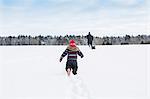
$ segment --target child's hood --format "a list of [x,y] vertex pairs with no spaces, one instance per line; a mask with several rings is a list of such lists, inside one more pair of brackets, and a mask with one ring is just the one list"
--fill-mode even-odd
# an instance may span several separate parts
[[66,48],[72,51],[79,51],[79,48],[77,47],[73,47],[69,46]]

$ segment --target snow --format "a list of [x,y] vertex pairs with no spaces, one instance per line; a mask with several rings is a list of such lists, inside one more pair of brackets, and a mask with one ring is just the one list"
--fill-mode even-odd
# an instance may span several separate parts
[[72,75],[68,78],[65,71],[66,56],[60,64],[59,58],[63,51],[65,50],[66,46],[0,46],[0,99],[150,99],[150,45],[115,45],[113,46],[96,46],[96,50],[92,50],[87,46],[79,46],[80,50],[84,53],[84,58],[78,57],[78,65],[79,67],[77,76]]

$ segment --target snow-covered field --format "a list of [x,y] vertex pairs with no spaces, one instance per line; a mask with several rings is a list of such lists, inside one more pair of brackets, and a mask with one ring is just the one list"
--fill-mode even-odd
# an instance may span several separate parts
[[63,51],[65,50],[66,46],[0,46],[0,99],[150,99],[150,45],[115,45],[113,46],[96,46],[96,50],[92,50],[87,46],[79,46],[80,50],[84,53],[84,58],[78,57],[78,65],[79,67],[77,76],[71,75],[71,77],[67,77],[65,70],[66,58],[60,63],[59,58]]

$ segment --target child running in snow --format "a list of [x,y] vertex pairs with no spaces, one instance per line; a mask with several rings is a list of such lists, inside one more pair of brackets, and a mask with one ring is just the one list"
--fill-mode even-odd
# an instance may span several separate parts
[[78,66],[77,65],[77,53],[82,59],[84,57],[82,53],[78,47],[77,48],[76,44],[74,40],[70,40],[69,43],[68,47],[66,49],[63,53],[60,58],[60,62],[61,62],[63,58],[67,55],[68,55],[67,58],[66,67],[66,71],[68,75],[69,77],[70,75],[71,70],[73,74],[76,75],[77,73]]

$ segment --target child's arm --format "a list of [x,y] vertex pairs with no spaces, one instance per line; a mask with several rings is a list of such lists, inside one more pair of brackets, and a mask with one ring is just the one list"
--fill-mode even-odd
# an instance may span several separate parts
[[83,54],[79,49],[78,53],[79,57],[80,55],[82,59],[84,56]]
[[64,57],[68,54],[68,49],[66,49],[63,53],[60,58],[60,63]]

